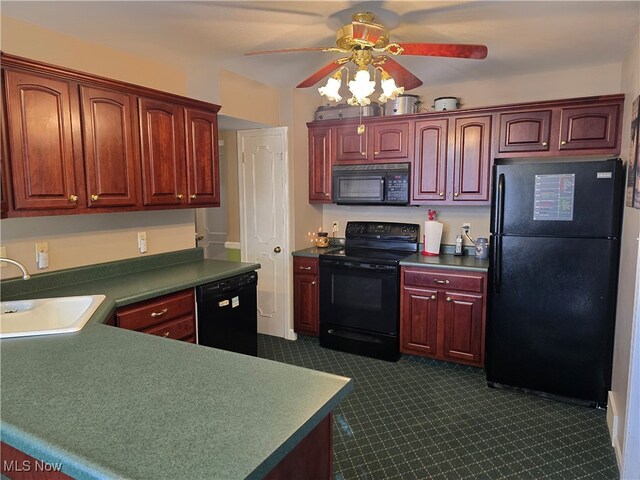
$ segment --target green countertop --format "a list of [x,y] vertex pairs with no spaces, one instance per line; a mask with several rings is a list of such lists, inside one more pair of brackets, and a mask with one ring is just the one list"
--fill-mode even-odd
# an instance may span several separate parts
[[[258,264],[196,259],[183,262],[143,271],[131,271],[86,281],[73,285],[55,285],[54,277],[39,281],[41,288],[20,295],[14,284],[8,289],[13,298],[39,297],[102,293],[107,297],[88,325],[78,333],[1,340],[1,435],[3,441],[39,459],[52,463],[62,462],[62,471],[76,478],[262,478],[353,389],[351,379],[238,354],[103,325],[116,307],[260,268]],[[85,280],[93,275],[91,271],[80,271],[75,277]]]
[[307,257],[316,258],[320,255],[326,253],[340,249],[342,247],[338,245],[331,246],[322,248],[313,246],[308,248],[299,250],[292,252],[292,256],[297,257]]
[[472,255],[468,255],[456,256],[452,254],[448,254],[444,253],[437,256],[426,256],[419,253],[415,253],[399,262],[401,266],[406,266],[461,270],[487,272],[489,265],[489,259],[477,259]]

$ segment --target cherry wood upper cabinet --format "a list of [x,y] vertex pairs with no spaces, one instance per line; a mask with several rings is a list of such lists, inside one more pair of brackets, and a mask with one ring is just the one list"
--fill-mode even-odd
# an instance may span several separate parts
[[74,147],[74,140],[72,118],[72,101],[77,101],[77,95],[68,82],[47,77],[24,72],[5,70],[4,74],[7,116],[12,119],[7,125],[11,164],[13,208],[17,210],[26,209],[74,209],[84,202],[83,194],[78,190],[76,182],[76,168],[81,168],[82,156]]
[[401,161],[408,161],[410,157],[411,137],[411,122],[408,120],[400,122],[388,122],[380,123],[369,119],[365,125],[364,131],[359,133],[358,124],[352,123],[335,128],[336,140],[336,150],[334,163],[338,164],[345,163],[349,164],[360,163],[391,163]]
[[336,141],[335,158],[333,163],[362,163],[367,161],[369,130],[366,126],[364,132],[358,133],[358,126],[355,122],[350,124],[336,127],[335,130]]
[[220,206],[220,191],[217,114],[209,112],[186,107],[184,111],[186,133],[187,161],[187,174],[188,196],[187,200],[189,205]]
[[543,110],[508,113],[499,113],[499,142],[498,151],[501,153],[516,152],[544,152],[549,151],[550,147],[552,109],[547,109]]
[[446,183],[448,144],[448,127],[449,119],[420,120],[416,122],[414,135],[415,143],[412,168],[412,204],[439,202],[446,200],[447,187]]
[[491,129],[492,115],[484,116],[455,118],[455,138],[453,160],[453,201],[489,201],[490,168],[491,160],[490,155]]
[[409,121],[380,124],[374,124],[367,128],[372,128],[372,160],[391,160],[408,159],[411,145],[410,138],[411,125]]
[[186,182],[186,157],[184,119],[182,107],[176,104],[148,98],[140,98],[139,103],[143,182],[143,200],[145,205],[180,205],[186,202],[187,187]]
[[87,202],[89,207],[140,206],[140,164],[138,138],[136,128],[138,115],[135,96],[125,93],[100,88],[80,86],[81,99]]
[[318,128],[309,129],[308,133],[309,149],[309,203],[331,203],[331,158],[333,151],[333,128],[316,127]]
[[622,105],[618,104],[611,105],[583,106],[560,108],[560,143],[559,147],[560,151],[581,150],[612,150],[619,142],[620,131],[619,124],[621,113]]

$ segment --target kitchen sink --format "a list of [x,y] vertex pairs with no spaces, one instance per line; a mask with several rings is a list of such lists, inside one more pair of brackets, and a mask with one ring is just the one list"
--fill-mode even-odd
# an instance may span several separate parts
[[36,299],[30,300],[4,301],[0,302],[0,338],[56,334],[73,332],[81,330],[106,297],[102,295],[88,295],[82,296]]

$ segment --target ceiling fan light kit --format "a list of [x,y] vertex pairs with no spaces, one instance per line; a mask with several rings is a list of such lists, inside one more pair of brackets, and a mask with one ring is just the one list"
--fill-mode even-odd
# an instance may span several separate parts
[[[248,55],[309,51],[338,52],[350,55],[336,60],[316,72],[298,85],[297,88],[305,88],[313,86],[327,76],[331,75],[326,85],[318,89],[319,93],[330,101],[339,102],[342,98],[339,92],[342,81],[342,71],[347,70],[346,82],[353,97],[346,101],[350,105],[368,106],[371,102],[369,97],[375,92],[376,72],[380,70],[380,86],[382,93],[378,99],[382,103],[395,99],[406,91],[419,87],[423,82],[404,67],[389,56],[409,55],[480,59],[486,58],[487,48],[483,45],[458,44],[404,43],[390,43],[389,31],[383,26],[374,23],[374,15],[370,12],[354,13],[352,23],[339,29],[336,35],[336,47],[320,48],[316,47],[308,48],[284,49],[248,53]],[[354,79],[350,79],[349,69],[344,65],[352,61],[357,67]],[[373,73],[373,81],[371,78],[370,67]]]

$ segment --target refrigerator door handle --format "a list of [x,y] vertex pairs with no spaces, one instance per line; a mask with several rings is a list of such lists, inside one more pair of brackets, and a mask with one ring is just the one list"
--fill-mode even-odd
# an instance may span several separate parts
[[494,245],[493,246],[493,285],[494,285],[493,289],[496,294],[500,294],[501,274],[502,239],[502,236],[496,234],[493,238]]
[[505,182],[505,178],[504,174],[500,174],[498,179],[497,186],[497,190],[495,210],[493,231],[496,235],[500,235],[503,233],[504,215],[504,198]]

